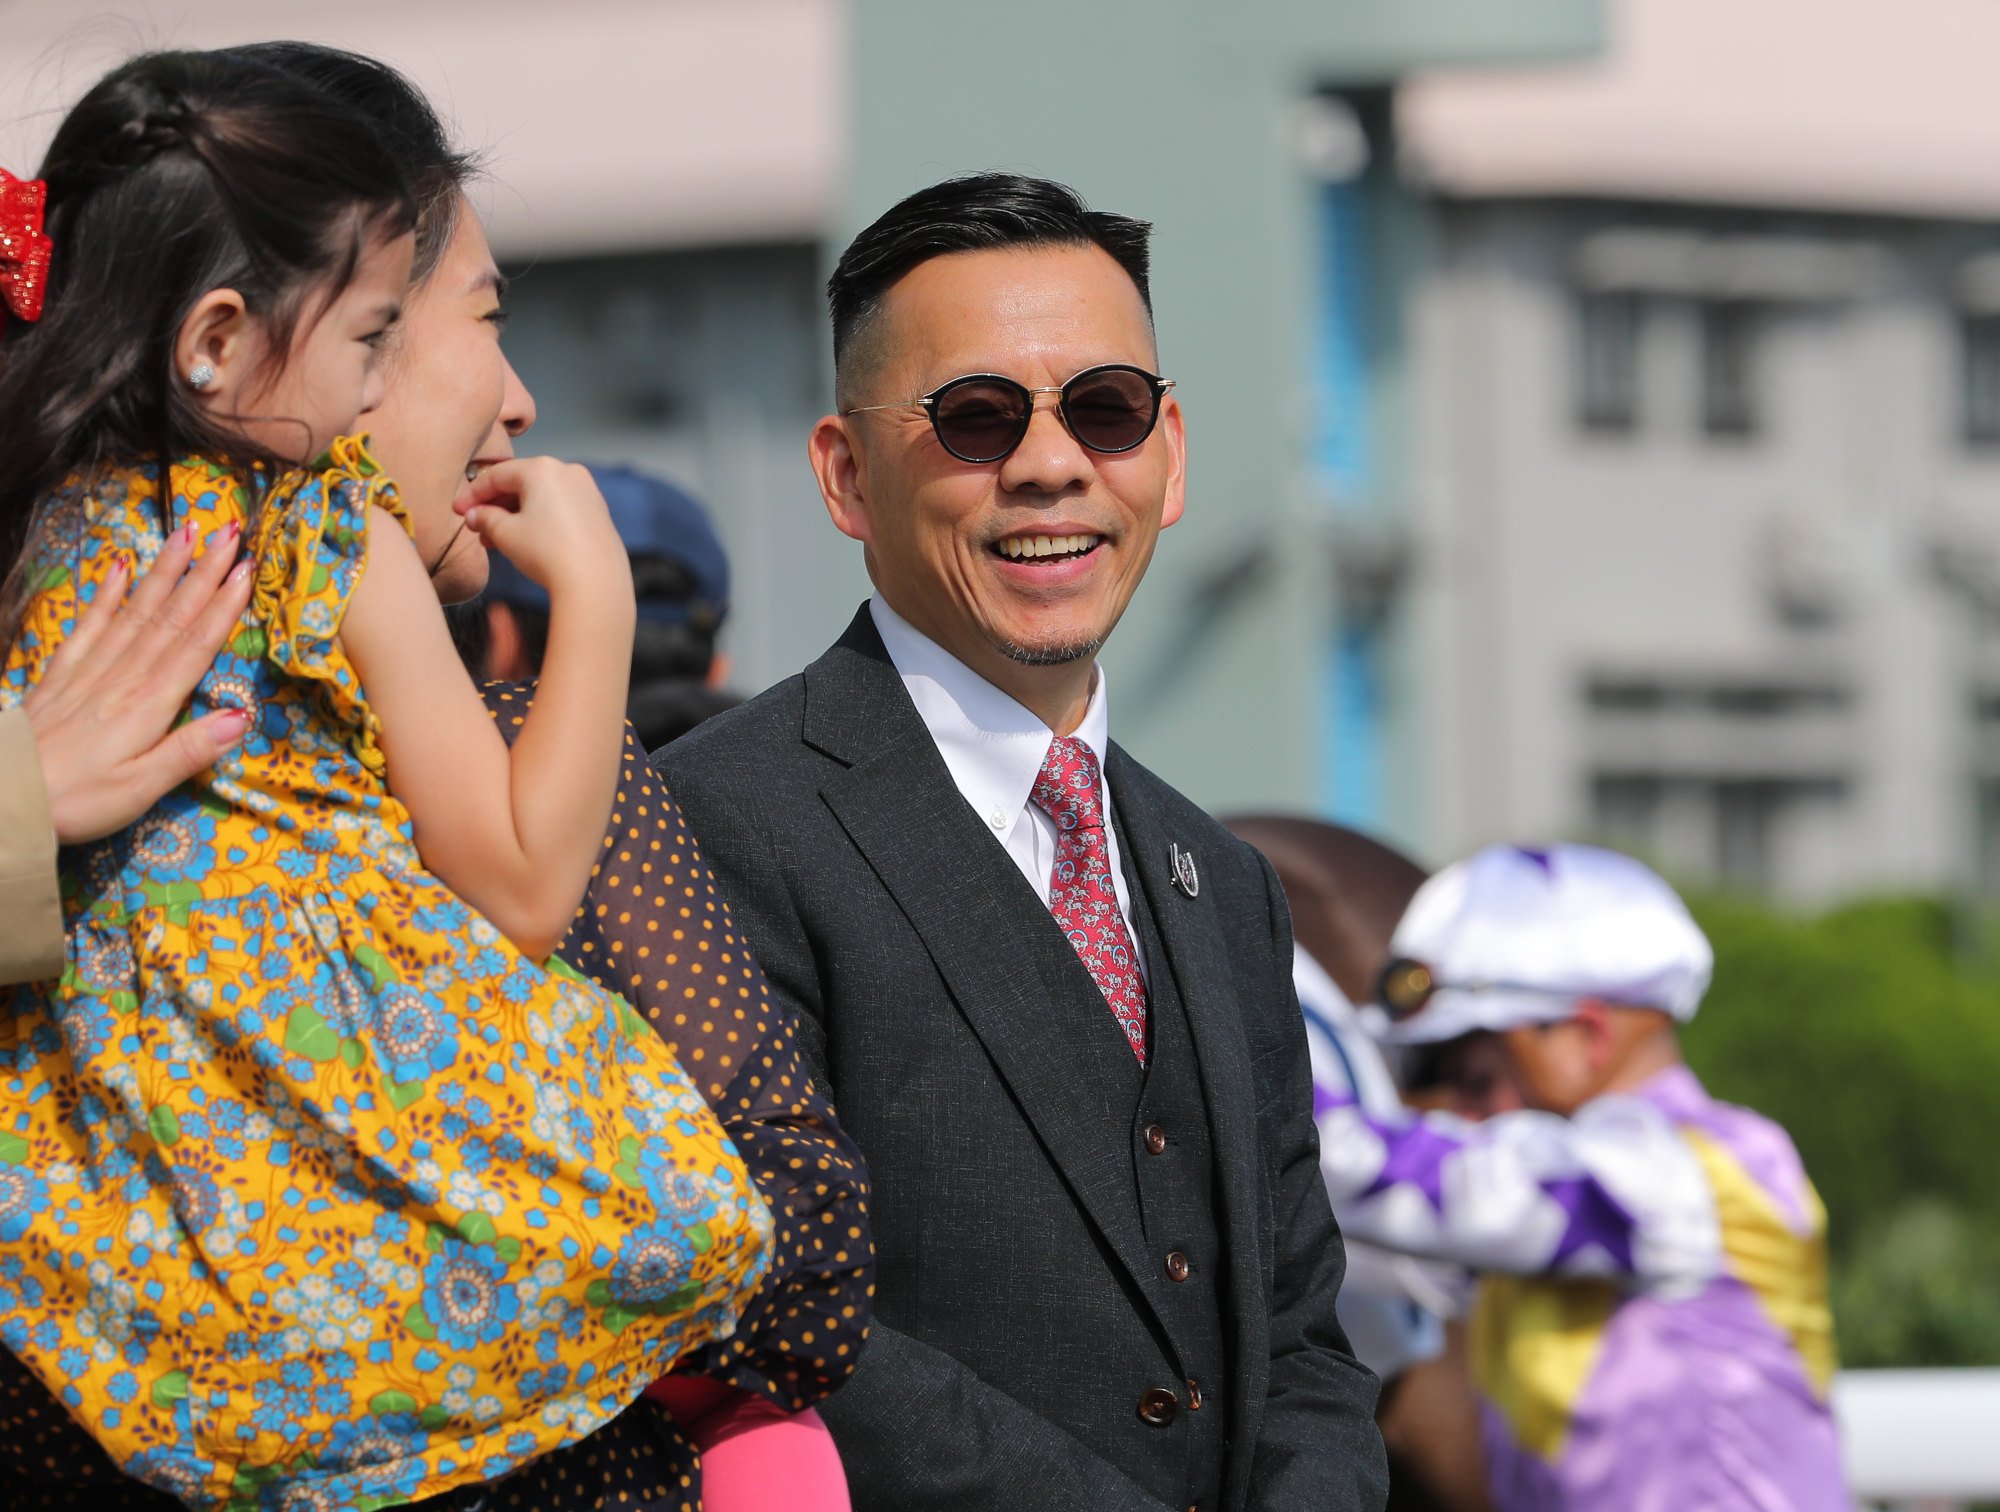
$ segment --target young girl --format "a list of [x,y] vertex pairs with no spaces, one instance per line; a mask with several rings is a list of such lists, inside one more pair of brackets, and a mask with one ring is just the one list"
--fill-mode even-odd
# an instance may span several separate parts
[[239,749],[124,834],[64,855],[69,960],[61,980],[18,993],[0,1024],[0,1336],[132,1474],[197,1506],[380,1507],[494,1477],[605,1422],[689,1348],[726,1335],[768,1262],[770,1218],[706,1105],[661,1044],[624,1005],[550,960],[596,857],[616,778],[632,595],[623,553],[587,474],[546,461],[502,463],[468,489],[466,521],[551,591],[547,679],[510,754],[460,670],[392,488],[347,433],[381,391],[374,358],[410,277],[412,205],[366,121],[302,80],[240,56],[167,54],[135,60],[100,82],[62,124],[37,182],[0,184],[0,549],[25,541],[5,610],[13,636],[0,702],[18,702],[93,595],[177,531],[248,550],[256,587],[243,627],[198,691],[194,710],[240,709],[249,728]]

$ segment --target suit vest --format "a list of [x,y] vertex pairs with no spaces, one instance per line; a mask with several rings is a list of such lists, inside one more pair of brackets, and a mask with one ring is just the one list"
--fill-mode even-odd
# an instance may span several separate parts
[[1176,1467],[1182,1488],[1171,1499],[1177,1507],[1215,1508],[1220,1504],[1225,1466],[1225,1412],[1220,1396],[1229,1368],[1223,1307],[1226,1260],[1217,1218],[1219,1201],[1208,1113],[1192,1036],[1162,938],[1133,865],[1131,846],[1120,843],[1136,929],[1148,968],[1149,1054],[1142,1078],[1136,1077],[1132,1145],[1143,1230],[1164,1282],[1151,1289],[1164,1297],[1166,1331],[1183,1378],[1157,1383],[1142,1403],[1141,1417],[1157,1425],[1165,1449],[1177,1441]]

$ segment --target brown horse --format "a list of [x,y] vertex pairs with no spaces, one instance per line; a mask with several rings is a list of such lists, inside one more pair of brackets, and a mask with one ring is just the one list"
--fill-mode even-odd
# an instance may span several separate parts
[[[1396,925],[1427,873],[1408,857],[1358,831],[1312,819],[1269,815],[1226,819],[1227,828],[1267,856],[1277,874],[1292,912],[1296,940],[1356,1005],[1370,1001]],[[1490,1512],[1481,1453],[1478,1412],[1465,1360],[1462,1327],[1449,1325],[1445,1355],[1412,1366],[1385,1384],[1376,1415],[1391,1459],[1390,1512]]]

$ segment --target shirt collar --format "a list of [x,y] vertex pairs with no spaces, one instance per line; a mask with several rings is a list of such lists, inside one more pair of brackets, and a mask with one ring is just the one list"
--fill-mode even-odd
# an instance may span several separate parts
[[[878,593],[870,602],[870,614],[890,657],[962,795],[1004,840],[1025,810],[1054,734],[1038,716],[975,672],[899,616]],[[1094,668],[1092,691],[1083,719],[1074,734],[1095,752],[1102,768],[1108,744],[1108,704],[1105,673],[1101,665]]]

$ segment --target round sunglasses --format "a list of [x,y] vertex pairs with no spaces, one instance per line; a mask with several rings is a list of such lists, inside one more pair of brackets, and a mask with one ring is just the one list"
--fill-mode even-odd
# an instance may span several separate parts
[[1025,437],[1033,415],[1036,394],[1059,394],[1057,407],[1064,425],[1079,444],[1095,452],[1113,454],[1135,450],[1149,437],[1156,425],[1164,396],[1176,383],[1135,366],[1115,363],[1086,368],[1058,387],[1030,387],[998,374],[970,374],[950,380],[915,401],[854,407],[843,415],[880,410],[925,408],[939,443],[954,457],[974,465],[996,462],[1011,454]]

